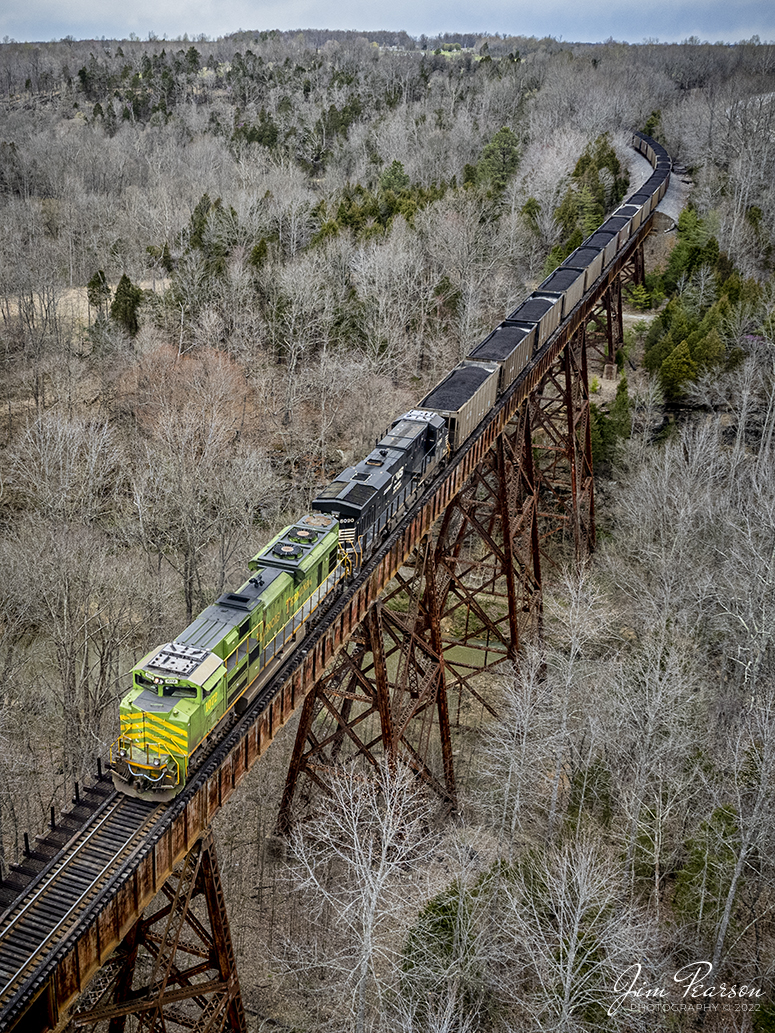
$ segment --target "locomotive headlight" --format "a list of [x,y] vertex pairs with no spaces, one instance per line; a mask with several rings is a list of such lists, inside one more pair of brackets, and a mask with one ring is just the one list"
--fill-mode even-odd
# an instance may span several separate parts
[[127,754],[127,750],[122,748],[119,752],[119,756],[122,758],[126,758]]
[[153,761],[153,765],[157,767],[161,766],[161,761],[159,757],[155,757]]

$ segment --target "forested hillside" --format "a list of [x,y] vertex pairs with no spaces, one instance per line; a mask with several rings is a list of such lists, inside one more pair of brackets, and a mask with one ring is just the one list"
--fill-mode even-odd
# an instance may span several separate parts
[[376,799],[362,782],[342,779],[341,824],[308,825],[284,861],[266,852],[285,758],[269,757],[229,816],[220,847],[245,998],[253,1028],[402,1031],[692,1029],[697,1011],[633,1012],[634,996],[616,1008],[617,986],[668,987],[671,1004],[684,1000],[673,973],[696,960],[714,964],[710,983],[764,988],[754,1013],[728,997],[703,1019],[707,1030],[772,1029],[775,719],[773,708],[775,582],[774,409],[775,47],[766,44],[576,45],[549,39],[306,32],[244,32],[217,40],[0,43],[0,522],[0,870],[90,773],[117,734],[117,701],[134,658],[173,635],[219,592],[240,582],[247,558],[279,527],[491,330],[648,173],[628,145],[633,129],[646,129],[688,170],[693,192],[661,264],[627,300],[642,321],[627,338],[616,400],[596,402],[600,546],[588,571],[552,575],[545,605],[545,638],[491,694],[501,719],[463,710],[458,734],[461,811],[443,822],[411,782],[387,783]]

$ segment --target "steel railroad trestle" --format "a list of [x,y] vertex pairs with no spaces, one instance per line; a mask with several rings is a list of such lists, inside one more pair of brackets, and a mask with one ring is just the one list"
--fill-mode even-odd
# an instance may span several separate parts
[[[220,1030],[226,1027],[244,1033],[247,1029],[212,832],[208,829],[178,865],[163,886],[157,906],[132,926],[115,955],[81,998],[69,1024],[77,1029],[108,1021],[111,1033],[123,1033],[126,1016],[135,1014],[139,1030],[154,1030],[172,1024],[200,1030]],[[145,975],[139,975],[141,950],[148,960]],[[197,910],[198,897],[202,906]]]
[[[280,829],[287,829],[300,802],[299,784],[324,790],[345,763],[407,765],[451,808],[456,802],[453,729],[464,731],[475,705],[493,711],[486,675],[516,658],[521,641],[541,624],[542,569],[555,562],[557,537],[572,541],[577,560],[594,547],[595,535],[587,364],[588,334],[606,322],[604,359],[611,361],[622,335],[621,279],[642,276],[642,243],[651,226],[649,218],[635,234],[466,442],[433,478],[395,528],[203,764],[188,787],[132,843],[132,851],[110,865],[101,884],[78,905],[77,918],[40,947],[31,936],[25,978],[0,997],[0,1029],[12,1031],[76,1028],[107,1021],[111,1033],[120,1033],[129,1013],[148,1031],[175,1024],[205,1030],[246,1028],[210,826],[214,817],[290,717],[302,708],[279,818]],[[25,907],[24,892],[14,906]]]

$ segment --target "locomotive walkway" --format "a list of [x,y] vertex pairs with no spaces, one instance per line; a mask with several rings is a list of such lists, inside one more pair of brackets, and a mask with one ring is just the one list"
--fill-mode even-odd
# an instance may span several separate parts
[[[475,691],[473,674],[515,656],[521,636],[531,633],[540,612],[541,558],[554,535],[564,535],[580,555],[595,544],[586,357],[596,346],[609,362],[621,337],[621,278],[643,276],[643,242],[652,224],[648,218],[464,444],[426,485],[387,539],[312,625],[305,639],[218,744],[181,795],[166,806],[155,806],[115,794],[105,779],[94,789],[96,803],[65,844],[42,840],[30,854],[29,879],[0,918],[0,1032],[78,1028],[109,1021],[111,1033],[124,1029],[125,1016],[135,1014],[143,1029],[163,1028],[164,1017],[192,1029],[246,1029],[210,824],[291,716],[302,710],[279,822],[287,827],[301,781],[323,787],[345,752],[375,764],[377,746],[390,763],[406,762],[443,798],[454,804],[455,787],[447,692]],[[492,618],[476,600],[482,591],[504,598],[504,615]],[[141,988],[132,984],[141,945],[152,959]],[[427,747],[430,728],[441,741],[441,768],[434,771]],[[468,649],[480,652],[476,665],[460,658]],[[204,905],[196,914],[190,905],[199,897]],[[454,640],[444,638],[451,623],[456,627]],[[602,327],[599,339],[588,336],[595,325]]]

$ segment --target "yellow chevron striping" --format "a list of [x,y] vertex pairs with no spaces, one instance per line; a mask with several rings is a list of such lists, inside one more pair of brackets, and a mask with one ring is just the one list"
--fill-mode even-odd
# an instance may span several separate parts
[[171,725],[167,722],[160,722],[150,715],[146,715],[146,726],[148,730],[158,732],[168,738],[180,741],[184,748],[187,747],[188,741],[186,734],[178,727]]
[[133,739],[153,740],[173,751],[186,753],[188,749],[187,739],[179,734],[175,737],[168,732],[158,728],[150,722],[143,722],[142,718],[136,719],[127,719],[121,718],[121,725],[122,733]]
[[181,735],[181,729],[180,725],[169,721],[162,718],[158,715],[149,713],[146,713],[146,719],[164,727],[176,734]]
[[143,721],[147,723],[166,730],[176,735],[185,739],[185,734],[180,726],[165,720],[154,714],[145,712],[134,715],[121,716],[121,721],[125,722],[129,725],[142,725]]
[[150,723],[166,729],[176,734],[182,734],[181,726],[165,720],[152,713],[142,712],[134,714],[121,716],[121,720],[130,724],[141,724],[144,722]]
[[181,749],[177,744],[157,736],[149,736],[140,738],[129,738],[132,742],[139,750],[158,749],[178,756],[187,752],[185,748]]

